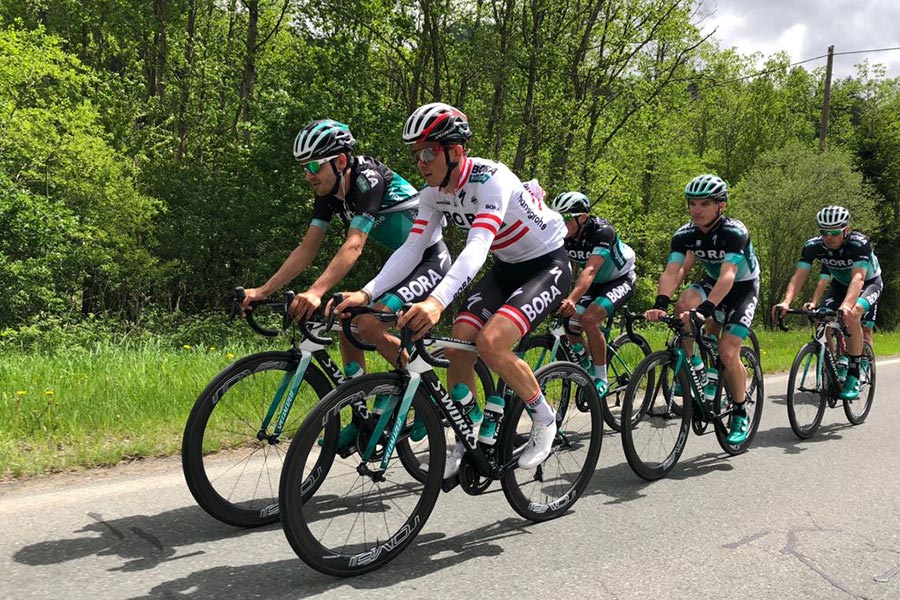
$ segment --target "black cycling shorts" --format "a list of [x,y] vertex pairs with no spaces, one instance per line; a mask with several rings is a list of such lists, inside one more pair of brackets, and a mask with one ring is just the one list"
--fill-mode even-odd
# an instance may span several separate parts
[[494,314],[501,315],[514,323],[523,336],[550,314],[556,311],[571,289],[572,274],[567,251],[562,247],[543,256],[520,263],[505,263],[496,259],[490,270],[475,287],[464,303],[464,307],[456,317],[455,323],[466,323],[480,331]]
[[[883,289],[883,282],[880,275],[865,282],[856,303],[862,306],[865,310],[861,320],[863,326],[870,328],[874,327],[877,314],[877,303]],[[832,278],[830,286],[822,305],[827,308],[837,310],[843,302],[849,287]]]
[[450,254],[443,240],[440,240],[425,250],[422,259],[401,282],[391,288],[378,298],[377,302],[386,305],[390,310],[399,311],[404,303],[415,303],[426,299],[449,270],[451,263]]
[[[728,293],[717,308],[715,318],[717,322],[724,325],[724,333],[729,333],[742,339],[746,339],[752,326],[753,319],[758,302],[759,290],[759,279],[755,280],[734,282]],[[709,277],[704,277],[704,279],[689,286],[701,295],[702,301],[706,300],[716,281]]]

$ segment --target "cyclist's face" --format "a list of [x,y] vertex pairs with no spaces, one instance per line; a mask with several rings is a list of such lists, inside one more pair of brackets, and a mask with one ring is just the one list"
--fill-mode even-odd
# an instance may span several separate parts
[[317,173],[311,173],[308,169],[303,169],[304,176],[317,195],[325,195],[330,193],[334,187],[337,178],[335,170],[332,166],[336,167],[339,172],[346,168],[347,160],[346,155],[342,154],[328,162],[321,165]]
[[[823,243],[827,249],[834,250],[839,249],[843,243],[846,233],[849,229],[849,226],[841,229],[839,235],[831,235],[832,231],[823,232],[821,229]],[[835,228],[836,231],[838,228]]]
[[[445,177],[449,168],[445,151],[441,145],[433,143],[424,143],[420,144],[414,144],[411,149],[415,163],[420,174],[425,179],[428,186],[433,187],[438,187]],[[455,146],[448,149],[452,160],[457,161],[458,159],[459,146]]]
[[693,223],[697,226],[703,228],[711,226],[716,221],[725,203],[720,203],[714,200],[707,198],[701,199],[691,199],[688,201],[689,205],[689,210]]

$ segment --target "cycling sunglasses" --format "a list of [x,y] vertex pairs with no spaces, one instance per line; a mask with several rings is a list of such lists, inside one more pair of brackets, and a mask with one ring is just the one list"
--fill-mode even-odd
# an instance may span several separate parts
[[563,213],[562,216],[564,221],[568,221],[587,213]]
[[839,236],[844,232],[843,227],[838,229],[819,229],[821,236]]
[[433,162],[439,154],[440,146],[428,146],[411,152],[414,162],[420,161],[427,164]]
[[301,167],[307,172],[311,174],[317,174],[320,172],[324,165],[335,159],[341,155],[336,155],[303,163],[302,163]]

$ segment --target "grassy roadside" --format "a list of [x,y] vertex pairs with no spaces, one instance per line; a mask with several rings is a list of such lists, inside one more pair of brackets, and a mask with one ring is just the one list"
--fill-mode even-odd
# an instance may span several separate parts
[[[211,378],[235,359],[264,348],[259,345],[243,344],[225,348],[185,346],[179,349],[151,342],[136,347],[100,343],[89,349],[58,351],[52,354],[17,354],[5,356],[0,367],[0,479],[26,477],[46,473],[108,465],[135,458],[173,455],[179,452],[184,423],[197,396]],[[788,370],[797,349],[809,338],[809,330],[785,332],[759,332],[764,370],[768,373]],[[880,356],[900,354],[900,332],[884,333],[876,334],[876,354]],[[654,349],[662,346],[664,333],[659,327],[643,330]],[[370,369],[387,368],[383,360],[372,361]]]

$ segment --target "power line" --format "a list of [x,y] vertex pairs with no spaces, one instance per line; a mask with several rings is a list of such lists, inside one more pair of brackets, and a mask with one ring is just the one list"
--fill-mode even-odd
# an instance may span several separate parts
[[[704,87],[703,89],[707,89],[741,81],[768,74],[777,72],[806,63],[822,59],[827,58],[828,53],[818,56],[802,60],[780,67],[764,70],[737,78],[718,82]],[[896,47],[882,48],[875,49],[834,52],[833,56],[873,53],[900,50],[900,46]]]

